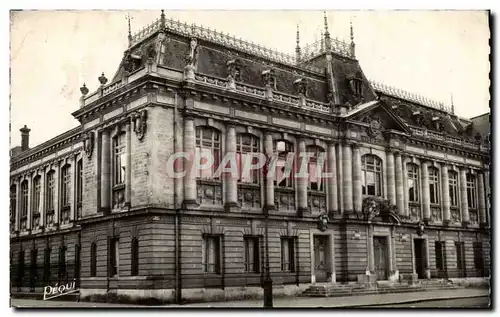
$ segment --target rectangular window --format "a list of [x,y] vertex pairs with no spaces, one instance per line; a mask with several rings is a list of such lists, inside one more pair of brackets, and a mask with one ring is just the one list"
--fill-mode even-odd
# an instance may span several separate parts
[[220,246],[220,240],[221,240],[220,236],[214,235],[205,235],[203,238],[202,255],[203,273],[211,273],[220,274],[220,262],[221,257]]
[[453,207],[458,207],[458,177],[457,173],[453,171],[448,171],[449,186],[450,206]]
[[294,165],[294,161],[290,161],[287,165],[287,160],[290,153],[293,153],[293,144],[289,142],[285,141],[276,141],[274,145],[275,147],[274,151],[277,152],[276,169],[274,181],[274,185],[281,188],[294,188],[294,179],[293,175]]
[[445,241],[435,241],[435,250],[436,266],[437,270],[442,271],[446,270],[445,269],[445,260],[444,256],[445,250]]
[[65,165],[62,170],[62,186],[61,190],[62,198],[62,207],[69,207],[71,203],[70,204],[71,194],[71,166],[69,165]]
[[477,207],[476,201],[477,201],[476,183],[476,179],[475,175],[469,174],[467,174],[466,177],[467,196],[468,204],[468,208],[472,209],[476,209]]
[[13,232],[15,228],[16,207],[17,201],[17,189],[16,185],[12,185],[10,188],[10,220],[11,232]]
[[236,156],[238,175],[238,182],[244,183],[259,184],[259,170],[257,169],[250,170],[244,167],[257,164],[258,158],[254,154],[259,153],[259,138],[248,134],[238,134],[237,137]]
[[432,204],[439,204],[439,182],[438,169],[433,167],[429,167],[428,169],[429,173],[429,182],[430,202]]
[[474,266],[476,270],[481,270],[481,272],[484,268],[483,257],[482,243],[480,242],[474,242],[473,246],[474,252]]
[[27,216],[28,208],[28,196],[29,192],[28,181],[26,180],[22,182],[21,187],[21,195],[22,193],[21,200],[21,217],[25,217]]
[[66,274],[66,248],[65,246],[61,246],[59,250],[59,276],[61,279],[65,279],[67,277]]
[[97,243],[95,242],[94,241],[91,245],[90,258],[91,256],[90,262],[91,266],[90,271],[90,275],[91,277],[95,277],[96,276],[97,260]]
[[118,276],[119,274],[119,240],[116,238],[110,238],[109,248],[110,266],[110,276]]
[[260,269],[260,254],[259,241],[259,237],[253,236],[245,236],[244,239],[244,252],[245,250],[244,258],[245,272],[259,273]]
[[363,155],[361,159],[362,163],[362,194],[365,195],[378,196],[382,196],[382,187],[381,172],[382,174],[381,160],[374,155],[368,154],[367,155]]
[[36,276],[37,264],[37,251],[36,249],[32,249],[30,254],[31,258],[31,269],[30,271],[31,279],[34,280]]
[[307,153],[314,153],[314,155],[309,158],[308,165],[308,177],[309,175],[308,189],[314,191],[325,192],[325,185],[320,175],[322,174],[325,169],[325,153],[322,148],[315,146],[311,146],[307,148]]
[[131,242],[131,275],[133,276],[137,276],[139,271],[139,243],[138,238],[133,238]]
[[126,144],[125,139],[126,133],[121,133],[113,138],[113,151],[114,155],[113,174],[113,185],[119,185],[124,184],[126,179]]
[[295,272],[295,242],[296,238],[294,237],[281,237],[281,270],[284,272]]
[[34,214],[39,213],[40,211],[41,188],[41,178],[42,177],[38,176],[34,178],[33,183],[33,195],[32,210]]
[[[216,130],[212,128],[208,127],[196,127],[196,157],[199,158],[199,162],[200,166],[204,166],[203,170],[199,168],[197,170],[197,177],[204,179],[219,179],[219,177],[215,177],[214,175],[216,171],[220,164],[221,146],[220,133]],[[206,162],[210,163],[211,160],[213,164],[209,167],[205,168]]]
[[408,198],[410,202],[418,202],[419,200],[419,181],[418,165],[414,164],[408,164],[407,167],[407,176],[408,194]]
[[44,251],[44,281],[47,283],[51,282],[50,281],[51,263],[51,249],[49,248],[45,248]]
[[47,211],[52,211],[54,210],[54,206],[55,186],[55,182],[54,171],[50,171],[47,175],[47,192],[46,197],[47,201],[46,208],[47,206]]
[[25,269],[25,252],[26,251],[22,250],[19,252],[18,267],[18,280],[21,287],[21,285],[24,277]]

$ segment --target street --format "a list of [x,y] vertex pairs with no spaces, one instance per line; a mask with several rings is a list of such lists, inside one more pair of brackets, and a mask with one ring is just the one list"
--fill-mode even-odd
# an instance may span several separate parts
[[[300,297],[274,298],[274,307],[278,308],[293,307],[320,307],[343,308],[381,307],[385,308],[408,307],[406,308],[417,307],[487,307],[489,300],[489,289],[457,289],[455,290],[443,290],[406,293],[379,294],[339,297]],[[98,307],[102,308],[131,307],[138,308],[157,307],[159,306],[145,306],[122,304],[52,301],[48,301],[21,299],[11,299],[11,306],[28,308],[33,307],[37,308],[42,307],[57,307],[61,308],[66,307]],[[263,299],[259,300],[251,300],[220,302],[202,303],[195,303],[183,305],[168,305],[160,306],[166,308],[199,307],[238,308],[236,307],[263,308]]]

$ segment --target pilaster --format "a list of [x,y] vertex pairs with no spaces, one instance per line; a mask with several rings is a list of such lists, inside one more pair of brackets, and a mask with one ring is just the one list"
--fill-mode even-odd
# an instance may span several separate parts
[[[233,173],[226,173],[226,198],[225,207],[232,207],[237,206],[237,175],[233,175]],[[232,158],[231,162],[236,162],[236,136],[235,125],[229,124],[226,128],[226,145],[225,143],[226,151],[226,155]]]
[[478,191],[478,203],[479,217],[480,225],[484,227],[485,226],[487,225],[486,212],[486,206],[485,191],[484,180],[484,176],[482,173],[478,173],[477,177]]
[[188,164],[186,167],[186,175],[184,178],[184,204],[196,204],[196,173],[199,166],[197,160],[195,150],[195,132],[194,119],[191,117],[184,117],[184,148],[185,152],[189,155]]
[[448,167],[446,164],[442,164],[441,167],[441,174],[442,200],[443,220],[443,224],[448,225],[451,220],[450,206],[449,187]]
[[107,213],[111,211],[110,205],[111,201],[110,194],[111,182],[110,178],[111,174],[111,159],[110,151],[111,145],[110,138],[110,134],[109,130],[102,130],[101,147],[101,212]]
[[353,189],[352,184],[353,186],[352,173],[352,154],[351,145],[348,143],[344,143],[342,152],[343,156],[342,158],[343,172],[343,183],[342,181],[343,189],[343,205],[344,213],[352,212],[353,208]]
[[392,205],[396,205],[396,193],[395,180],[394,159],[394,150],[390,149],[386,152],[386,164],[387,186],[387,191],[388,191],[387,195],[388,199]]
[[361,160],[360,149],[358,144],[354,143],[352,146],[353,174],[353,207],[356,212],[362,212],[362,191],[361,168]]
[[468,206],[467,192],[466,179],[466,169],[462,167],[459,172],[460,180],[460,206],[461,210],[462,222],[463,226],[468,224],[470,220]]
[[424,221],[430,221],[431,217],[430,204],[430,199],[429,176],[429,162],[427,161],[423,161],[425,162],[422,162],[421,170],[422,180],[421,178],[422,190],[422,203],[423,217]]
[[337,183],[337,172],[336,163],[337,165],[336,157],[335,144],[331,142],[328,146],[328,153],[327,161],[328,171],[332,177],[329,177],[327,182],[328,186],[327,191],[328,189],[328,211],[333,212],[338,210]]
[[396,200],[396,204],[399,216],[405,216],[405,197],[404,188],[403,181],[404,183],[403,172],[402,154],[396,151],[395,156],[395,170]]

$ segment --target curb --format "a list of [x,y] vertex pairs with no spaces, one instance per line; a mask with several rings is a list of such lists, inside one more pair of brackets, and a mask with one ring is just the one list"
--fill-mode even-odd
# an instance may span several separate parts
[[340,306],[334,306],[328,308],[367,308],[381,306],[393,305],[404,304],[424,302],[429,301],[450,300],[461,299],[474,298],[489,297],[489,294],[485,295],[462,296],[450,297],[443,297],[429,298],[410,300],[405,300],[385,303],[367,304],[354,305]]

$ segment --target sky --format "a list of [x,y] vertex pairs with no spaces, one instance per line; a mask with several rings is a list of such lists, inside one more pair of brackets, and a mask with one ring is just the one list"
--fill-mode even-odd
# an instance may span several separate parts
[[[31,129],[30,146],[35,146],[76,126],[80,123],[70,115],[79,108],[80,88],[84,82],[92,93],[98,86],[98,78],[103,72],[110,79],[116,71],[127,45],[127,13],[133,17],[131,24],[133,34],[160,17],[160,10],[138,11],[24,11],[10,12],[10,93],[11,147],[20,145],[20,128],[26,125]],[[381,82],[449,104],[452,93],[456,114],[463,117],[471,117],[489,112],[489,39],[490,35],[488,16],[485,11],[327,11],[330,35],[349,42],[349,22],[353,23],[357,58],[365,74],[369,79]],[[165,10],[166,17],[183,22],[200,24],[292,55],[296,44],[296,29],[299,24],[302,47],[319,39],[323,24],[323,11],[173,11]]]

